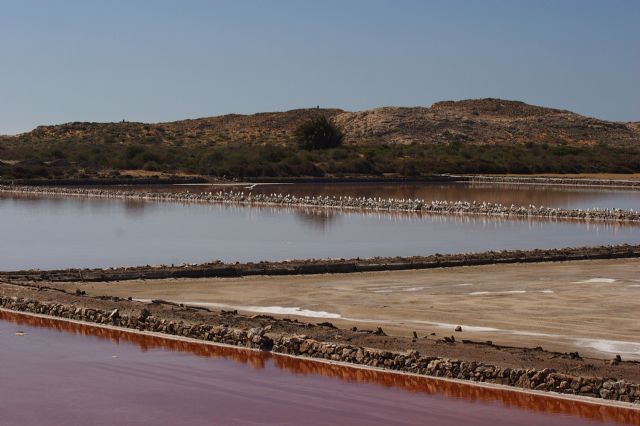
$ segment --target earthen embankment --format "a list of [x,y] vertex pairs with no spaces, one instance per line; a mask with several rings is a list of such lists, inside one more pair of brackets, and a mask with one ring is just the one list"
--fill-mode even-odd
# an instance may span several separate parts
[[321,259],[239,263],[231,263],[215,262],[200,264],[169,265],[82,269],[0,271],[0,278],[21,281],[82,282],[119,281],[145,279],[229,277],[264,275],[300,275],[334,273],[346,273],[426,269],[496,264],[533,263],[583,260],[636,258],[640,257],[640,245],[623,245],[588,247],[574,247],[554,249],[512,250],[454,254],[438,254],[426,256],[358,258],[350,259]]

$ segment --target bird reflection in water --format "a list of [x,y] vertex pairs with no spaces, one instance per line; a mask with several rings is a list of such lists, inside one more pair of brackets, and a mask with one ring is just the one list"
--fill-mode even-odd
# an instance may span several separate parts
[[309,227],[321,231],[325,231],[335,224],[339,217],[337,212],[327,209],[317,209],[301,208],[294,210],[295,216],[300,222]]

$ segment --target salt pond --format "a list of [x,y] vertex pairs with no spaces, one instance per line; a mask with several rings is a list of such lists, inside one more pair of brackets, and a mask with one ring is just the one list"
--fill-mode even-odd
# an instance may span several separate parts
[[157,425],[188,424],[306,424],[310,425],[343,424],[391,425],[395,424],[474,425],[593,425],[640,424],[638,411],[590,404],[492,388],[485,388],[418,377],[352,368],[235,349],[141,335],[71,323],[0,312],[0,377],[2,425],[45,424],[51,425],[76,424],[153,424]]
[[250,261],[291,259],[421,255],[508,249],[522,249],[629,243],[637,243],[640,239],[640,226],[632,224],[513,219],[466,216],[422,216],[415,214],[401,214],[266,207],[169,203],[98,199],[0,195],[0,271],[34,268],[47,269],[70,267],[103,267],[131,265],[197,263],[215,260],[231,261]]

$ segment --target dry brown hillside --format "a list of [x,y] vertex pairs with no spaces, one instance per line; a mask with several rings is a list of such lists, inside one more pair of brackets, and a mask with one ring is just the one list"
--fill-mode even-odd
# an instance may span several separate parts
[[336,123],[342,127],[351,142],[426,143],[446,143],[454,141],[481,144],[489,144],[501,142],[525,143],[530,142],[550,143],[591,144],[599,142],[608,142],[617,144],[640,143],[640,129],[632,124],[612,122],[582,116],[569,111],[534,106],[520,102],[495,99],[482,99],[478,100],[450,101],[436,103],[429,108],[421,107],[388,107],[353,113],[346,112],[335,116]]
[[344,131],[347,144],[387,143],[395,144],[422,143],[426,144],[455,142],[476,144],[511,143],[547,143],[592,144],[603,142],[619,145],[640,144],[640,126],[636,123],[618,123],[582,116],[569,111],[534,106],[520,102],[495,99],[474,100],[438,102],[430,107],[387,107],[358,112],[348,112],[337,109],[298,109],[289,111],[242,115],[236,114],[163,123],[147,124],[130,122],[108,123],[72,123],[38,127],[32,131],[14,137],[4,136],[0,140],[18,142],[44,142],[77,141],[89,143],[120,143],[141,142],[151,144],[189,145],[194,144],[215,145],[233,143],[254,143],[265,144],[290,142],[294,128],[316,114],[328,115]]
[[319,113],[331,116],[343,111],[328,109],[297,109],[285,112],[273,112],[248,115],[233,114],[163,123],[150,124],[134,122],[99,123],[85,122],[76,122],[57,125],[40,126],[32,131],[12,137],[1,137],[5,140],[22,141],[84,141],[90,143],[123,143],[140,142],[152,144],[224,144],[232,142],[258,142],[269,143],[288,140],[294,128],[299,124]]

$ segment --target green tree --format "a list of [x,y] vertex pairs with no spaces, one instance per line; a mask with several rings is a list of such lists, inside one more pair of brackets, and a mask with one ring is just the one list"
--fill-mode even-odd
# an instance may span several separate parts
[[298,126],[294,133],[295,140],[303,149],[312,150],[333,148],[341,145],[343,141],[344,136],[340,129],[336,126],[325,116],[318,116],[307,121]]

